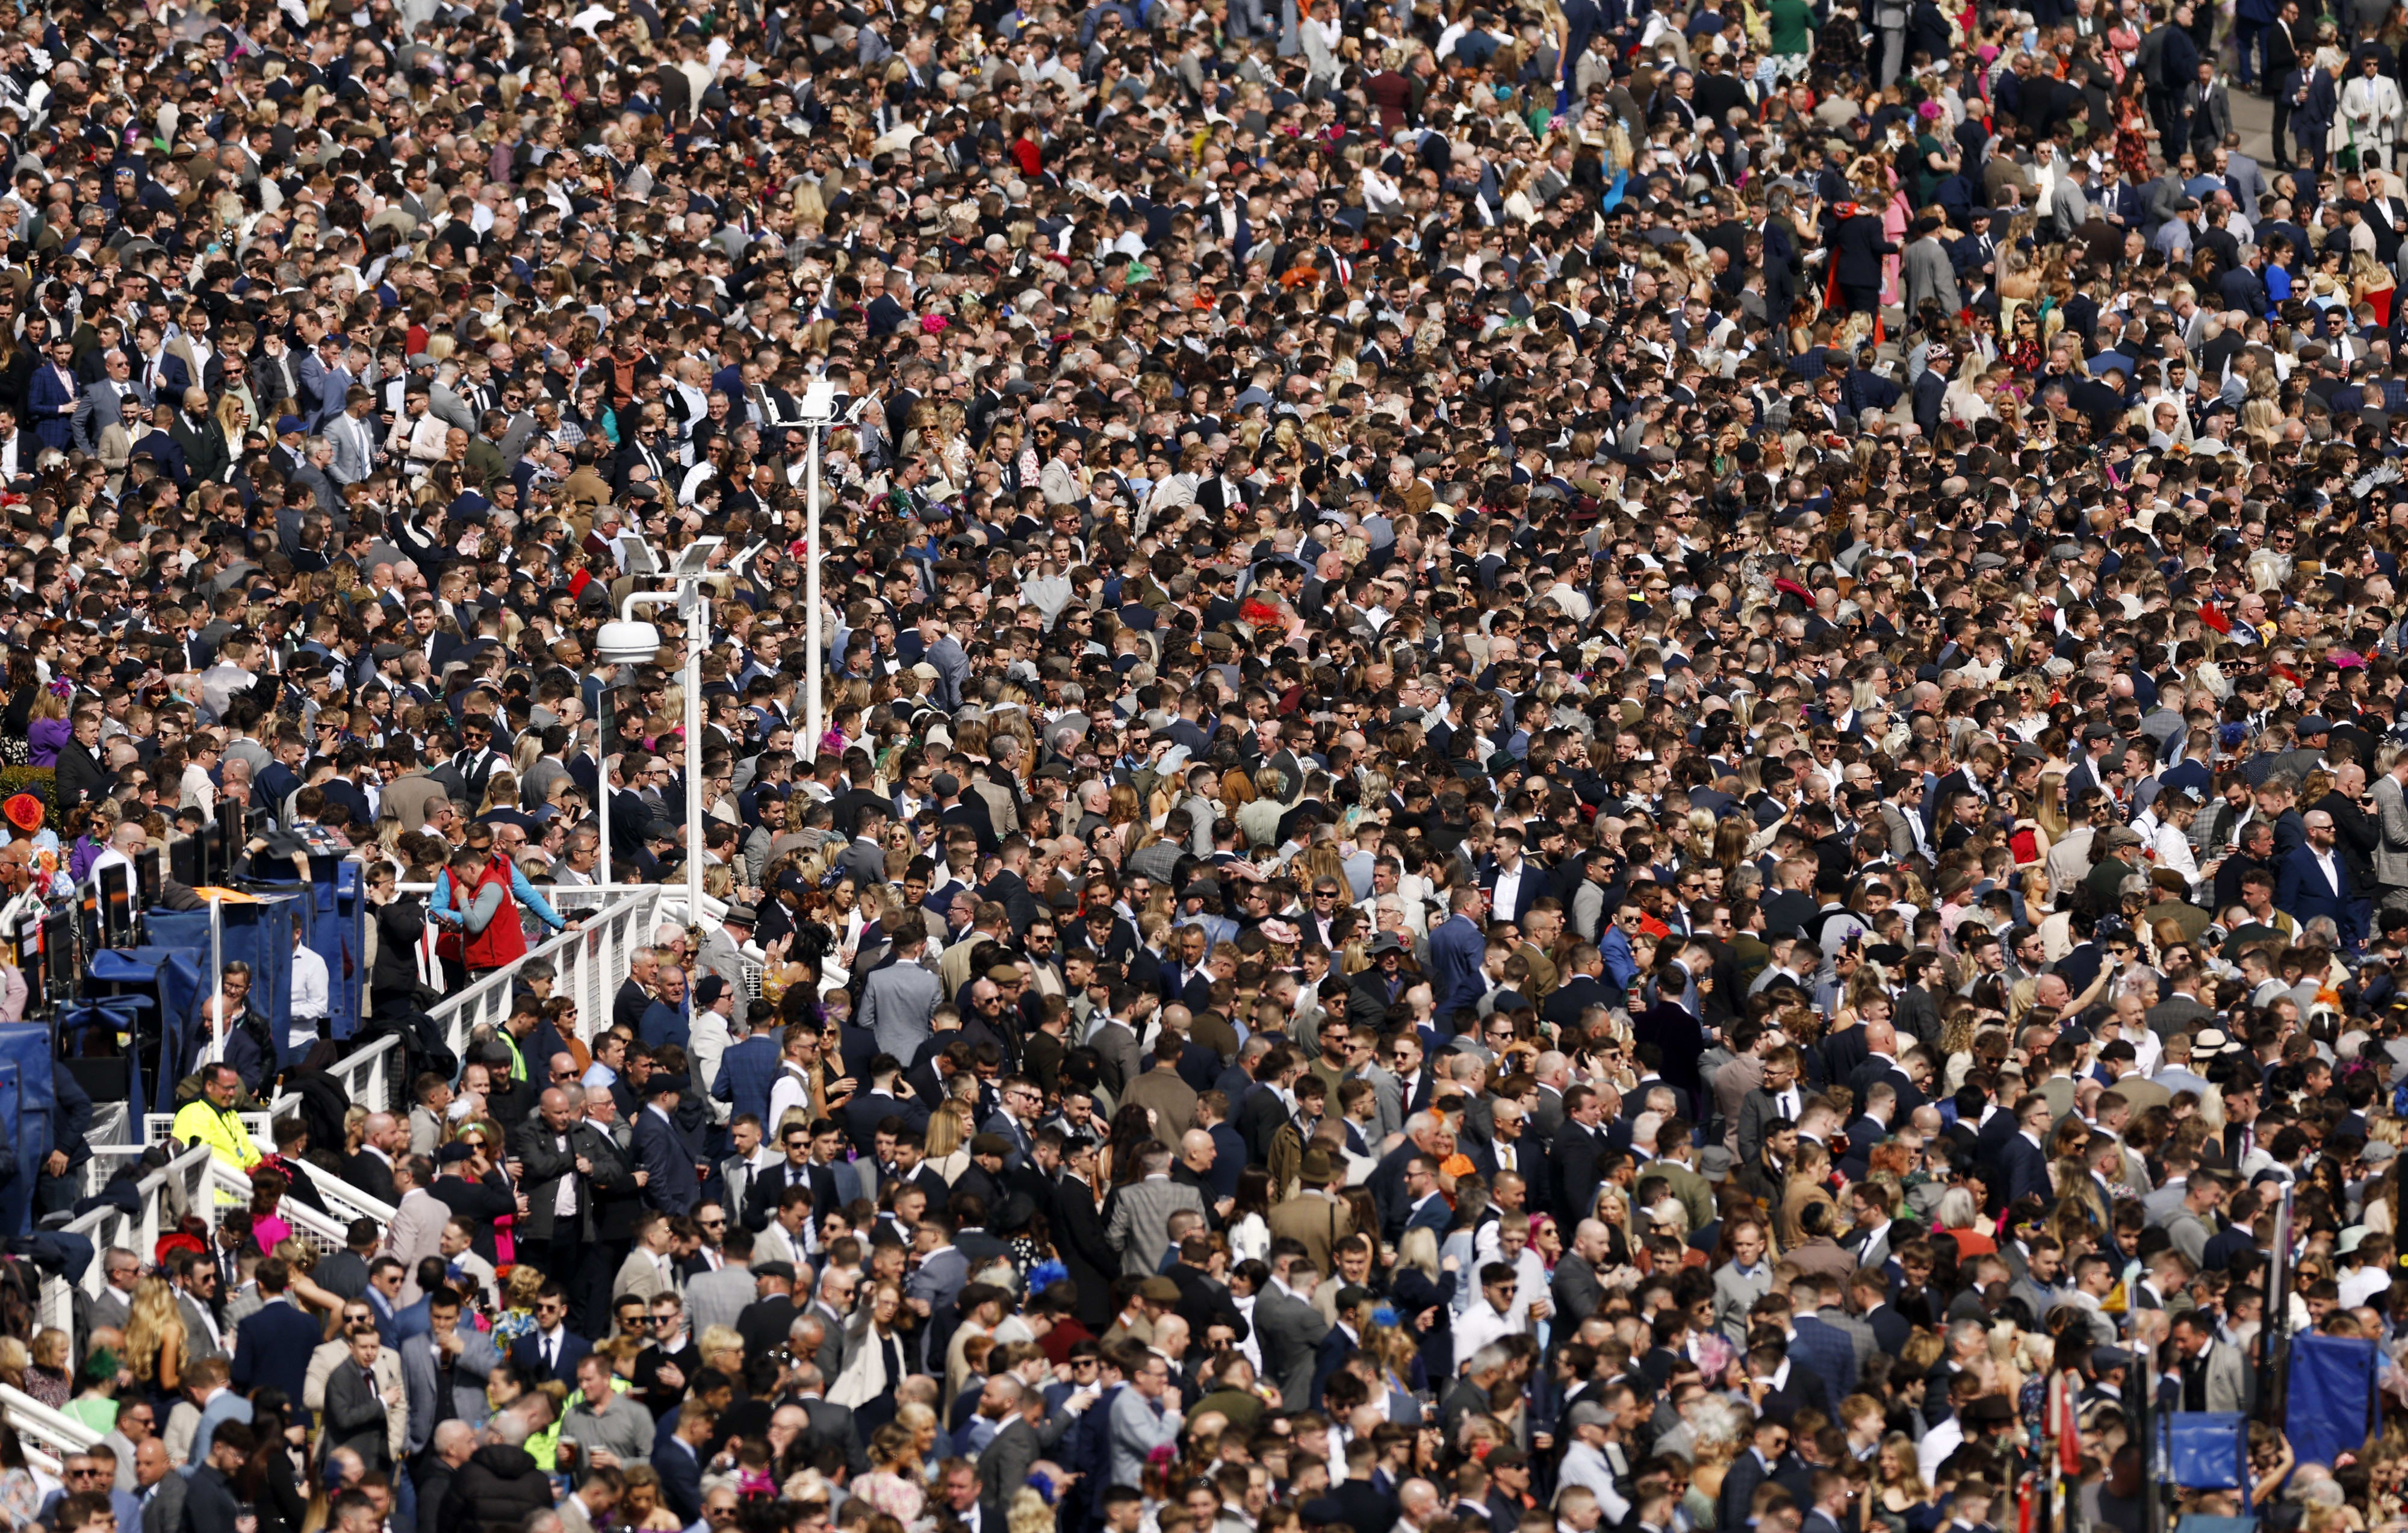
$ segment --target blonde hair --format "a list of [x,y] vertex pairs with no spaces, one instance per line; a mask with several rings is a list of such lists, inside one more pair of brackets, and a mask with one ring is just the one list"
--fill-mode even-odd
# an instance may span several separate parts
[[129,1369],[138,1381],[154,1382],[161,1352],[171,1340],[180,1350],[186,1340],[184,1324],[171,1285],[163,1278],[153,1276],[140,1279],[131,1301],[124,1333]]
[[968,1110],[958,1101],[946,1101],[932,1114],[925,1131],[924,1154],[929,1159],[940,1158],[958,1151],[968,1136],[965,1120]]

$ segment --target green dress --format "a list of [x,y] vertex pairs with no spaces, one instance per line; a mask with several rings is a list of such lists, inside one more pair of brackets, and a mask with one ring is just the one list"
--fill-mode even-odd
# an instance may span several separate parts
[[105,1396],[80,1395],[66,1402],[61,1409],[62,1413],[97,1433],[105,1436],[114,1429],[120,1408],[118,1400]]

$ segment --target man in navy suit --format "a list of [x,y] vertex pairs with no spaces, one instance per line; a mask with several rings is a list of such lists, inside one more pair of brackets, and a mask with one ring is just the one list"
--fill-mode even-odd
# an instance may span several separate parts
[[1549,893],[1549,881],[1542,870],[1524,858],[1524,836],[1519,829],[1508,826],[1497,832],[1495,853],[1481,876],[1481,888],[1496,919],[1519,924],[1537,900]]
[[1721,1533],[1745,1533],[1752,1521],[1752,1504],[1756,1488],[1784,1467],[1791,1432],[1786,1419],[1765,1415],[1756,1420],[1752,1447],[1740,1453],[1727,1469],[1718,1496],[1715,1525]]
[[1883,1273],[1875,1269],[1861,1269],[1850,1279],[1858,1303],[1871,1305],[1862,1311],[1862,1319],[1874,1333],[1880,1351],[1895,1355],[1909,1342],[1914,1331],[1914,1323],[1887,1300],[1887,1282]]
[[1486,989],[1480,970],[1485,955],[1484,896],[1478,891],[1459,888],[1452,895],[1453,912],[1449,919],[1431,929],[1428,939],[1435,1017],[1441,1033],[1451,1036],[1455,1012],[1475,1007]]
[[679,1104],[681,1081],[658,1075],[651,1082],[652,1100],[634,1124],[633,1145],[639,1168],[650,1173],[642,1193],[647,1206],[673,1214],[690,1214],[700,1199],[700,1177],[696,1156],[672,1118]]
[[1569,975],[1548,997],[1541,1013],[1544,1020],[1563,1030],[1577,1026],[1583,1014],[1591,1007],[1611,1007],[1616,1003],[1617,993],[1608,988],[1604,977],[1605,969],[1601,951],[1593,943],[1578,943],[1571,949],[1567,961]]
[[2363,938],[2352,910],[2354,900],[2349,873],[2336,848],[2336,825],[2331,814],[2322,809],[2310,809],[2304,817],[2306,840],[2280,862],[2276,905],[2303,925],[2318,916],[2331,917],[2345,947],[2354,951]]
[[557,1379],[575,1389],[577,1364],[593,1350],[590,1341],[566,1327],[567,1301],[566,1291],[557,1282],[548,1282],[538,1292],[535,1308],[537,1327],[520,1338],[511,1347],[509,1360],[523,1377]]
[[664,1501],[683,1526],[702,1518],[702,1500],[700,1453],[717,1425],[718,1412],[698,1399],[688,1399],[680,1407],[676,1427],[656,1441],[651,1463],[660,1476]]
[[[1858,1373],[1853,1339],[1846,1332],[1816,1317],[1813,1311],[1826,1302],[1823,1280],[1814,1275],[1803,1275],[1794,1282],[1789,1298],[1795,1308],[1789,1349],[1789,1358],[1804,1366],[1823,1382],[1828,1411],[1834,1422],[1843,1418],[1840,1404],[1855,1387]],[[1812,1205],[1820,1211],[1823,1205]]]
[[1426,1228],[1438,1235],[1443,1234],[1451,1219],[1452,1210],[1444,1196],[1440,1196],[1436,1174],[1436,1164],[1429,1155],[1415,1153],[1405,1163],[1404,1171],[1406,1195],[1412,1200],[1405,1229]]
[[260,1292],[267,1297],[262,1308],[239,1322],[229,1377],[236,1389],[247,1394],[262,1383],[282,1390],[289,1401],[300,1402],[309,1357],[322,1339],[321,1327],[288,1298],[291,1268],[280,1257],[269,1256],[259,1264],[255,1275]]
[[769,1095],[781,1069],[778,1014],[770,1008],[755,1023],[749,1036],[722,1053],[720,1072],[711,1091],[714,1098],[731,1105],[731,1117],[751,1114],[767,1125]]
[[1182,1004],[1197,1011],[1211,1007],[1211,979],[1204,967],[1210,943],[1209,935],[1200,924],[1182,926],[1170,938],[1174,953],[1160,965],[1156,984],[1157,993],[1166,1004]]
[[2005,1207],[2025,1196],[2036,1196],[2045,1204],[2054,1202],[2044,1142],[2056,1118],[2044,1096],[2034,1092],[2020,1098],[2013,1108],[2018,1130],[2005,1140],[1999,1154],[2004,1186],[1992,1196]]

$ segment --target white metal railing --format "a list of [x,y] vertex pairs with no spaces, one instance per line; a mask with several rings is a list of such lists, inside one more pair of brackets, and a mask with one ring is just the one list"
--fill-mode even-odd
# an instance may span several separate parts
[[[307,1221],[324,1225],[335,1233],[332,1250],[343,1250],[342,1229],[353,1219],[367,1218],[380,1225],[389,1224],[394,1216],[394,1208],[317,1167],[308,1168],[311,1184],[329,1207],[324,1214],[289,1196],[280,1206],[280,1211],[299,1231]],[[239,1114],[262,1151],[273,1148],[265,1113]],[[168,1139],[169,1115],[151,1113],[145,1120],[146,1137],[153,1143]],[[249,1201],[249,1175],[221,1162],[226,1176],[242,1184],[242,1201]]]
[[572,998],[578,1006],[580,1036],[588,1039],[608,1025],[611,1000],[627,972],[629,953],[650,941],[652,923],[661,903],[662,885],[616,886],[607,893],[591,887],[555,891],[555,907],[581,921],[583,929],[557,936],[531,951],[520,963],[488,976],[439,1003],[429,1014],[441,1030],[447,1047],[463,1057],[471,1036],[479,1026],[499,1028],[509,1015],[521,966],[538,961],[550,964],[554,970],[553,994]]
[[[214,1155],[206,1146],[194,1146],[137,1182],[138,1207],[132,1213],[114,1204],[97,1206],[64,1227],[92,1241],[96,1254],[79,1282],[87,1297],[97,1297],[106,1287],[106,1253],[113,1247],[134,1252],[146,1268],[150,1265],[161,1237],[172,1229],[183,1212],[200,1202]],[[74,1288],[64,1278],[46,1278],[41,1286],[39,1308],[41,1324],[73,1331]],[[95,1160],[105,1152],[112,1155],[122,1153],[122,1147],[95,1147]]]
[[117,1172],[119,1161],[139,1157],[150,1147],[137,1144],[95,1144],[91,1147],[91,1156],[83,1166],[79,1196],[88,1196],[96,1195]]
[[19,1437],[30,1461],[55,1476],[61,1473],[64,1457],[87,1451],[101,1440],[102,1435],[15,1388],[0,1384],[0,1409]]
[[[392,1103],[394,1087],[401,1083],[393,1077],[402,1067],[400,1052],[403,1040],[398,1035],[388,1034],[336,1063],[331,1068],[348,1099],[369,1107],[371,1110],[384,1110]],[[274,1110],[280,1113],[298,1109],[298,1094],[287,1094],[278,1098]]]
[[[323,1257],[346,1250],[348,1219],[339,1221],[289,1197],[280,1202],[277,1213],[292,1226],[295,1236]],[[214,1156],[208,1168],[209,1196],[202,1211],[213,1232],[226,1213],[250,1205],[252,1186],[248,1174]],[[387,1209],[380,1223],[390,1223],[392,1211]]]
[[[464,1057],[468,1041],[479,1026],[499,1027],[508,1016],[520,971],[527,962],[548,962],[554,969],[553,994],[576,1000],[580,1038],[588,1039],[609,1025],[613,999],[628,971],[630,952],[649,942],[666,891],[660,885],[616,885],[608,890],[593,887],[554,888],[545,892],[556,910],[581,922],[581,930],[554,937],[511,966],[440,1001],[430,1013],[452,1053]],[[393,1108],[404,1066],[401,1038],[388,1034],[339,1060],[332,1067],[349,1098],[379,1111]],[[313,1169],[312,1181],[340,1220],[364,1217],[389,1224],[394,1210],[351,1186]],[[262,1148],[272,1147],[271,1117],[298,1110],[299,1096],[289,1092],[277,1096],[267,1112],[242,1115]],[[145,1121],[146,1143],[165,1139],[172,1117],[152,1115]],[[725,907],[704,896],[714,920]],[[426,893],[433,885],[403,885],[404,891]]]
[[[351,1184],[313,1166],[307,1169],[313,1187],[326,1206],[323,1215],[303,1204],[298,1210],[315,1219],[330,1220],[338,1237],[336,1250],[343,1248],[339,1237],[352,1221],[365,1218],[380,1225],[390,1225],[397,1210]],[[279,1211],[291,1211],[297,1205],[288,1196]]]

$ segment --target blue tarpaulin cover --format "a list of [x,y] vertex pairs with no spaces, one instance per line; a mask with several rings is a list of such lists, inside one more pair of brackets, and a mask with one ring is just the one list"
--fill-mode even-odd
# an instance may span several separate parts
[[[162,1027],[161,1055],[154,1064],[137,1058],[132,1094],[137,1104],[148,1097],[150,1105],[136,1111],[173,1111],[173,1089],[198,1056],[193,1047],[192,1030],[203,996],[203,974],[208,959],[206,919],[204,915],[201,946],[197,951],[175,945],[98,950],[88,962],[87,980],[93,1006],[108,1011],[108,1025],[124,1027],[124,1015],[153,1011]],[[69,1030],[105,1020],[96,1013],[79,1016],[80,1007],[68,1014]],[[156,1069],[146,1080],[145,1069]]]
[[2376,1389],[2376,1350],[2372,1340],[2336,1338],[2306,1333],[2290,1340],[2286,1429],[2298,1463],[2333,1465],[2339,1454],[2359,1452],[2370,1435],[2381,1430],[2380,1409]]
[[[269,1022],[280,1052],[280,1065],[290,1059],[289,1041],[292,954],[295,924],[307,921],[306,900],[296,892],[265,895],[254,900],[222,904],[221,941],[223,962],[247,962],[253,975],[250,1005]],[[145,921],[154,943],[195,953],[205,978],[203,993],[181,1021],[183,1070],[175,1079],[180,1079],[202,1055],[200,1003],[215,991],[215,976],[208,973],[211,952],[209,912],[206,910],[185,912],[150,911]]]
[[0,1148],[7,1163],[0,1168],[0,1235],[18,1237],[29,1232],[36,1171],[53,1148],[52,1121],[54,1096],[50,1032],[48,1024],[0,1024]]
[[2244,1470],[2247,1416],[2238,1412],[2172,1412],[2168,1422],[2168,1469],[2172,1484],[2197,1489],[2242,1489]]

